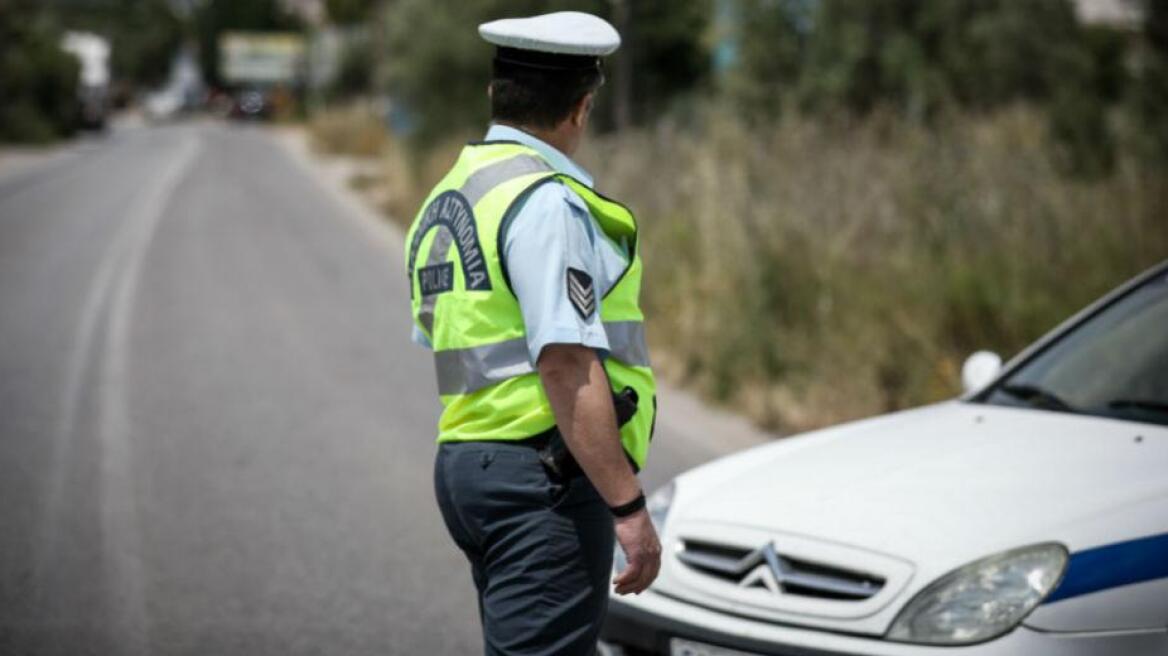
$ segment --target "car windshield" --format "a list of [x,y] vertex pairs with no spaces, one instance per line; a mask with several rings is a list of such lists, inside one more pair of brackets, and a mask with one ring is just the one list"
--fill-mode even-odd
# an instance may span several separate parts
[[1168,274],[1162,272],[1068,333],[979,396],[979,400],[989,403],[1096,415],[1168,425]]

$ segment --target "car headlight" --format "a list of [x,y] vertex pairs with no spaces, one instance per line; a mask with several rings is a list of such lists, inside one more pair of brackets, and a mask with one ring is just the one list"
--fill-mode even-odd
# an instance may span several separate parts
[[[675,484],[673,480],[654,491],[646,500],[646,509],[659,536],[663,535],[665,523],[674,498]],[[627,564],[624,552],[619,543],[614,545],[613,569],[615,573],[623,570]]]
[[676,483],[672,480],[670,482],[654,491],[648,498],[646,504],[646,508],[648,512],[656,530],[659,535],[663,533],[666,520],[673,501]]
[[898,615],[887,636],[891,640],[918,643],[953,645],[986,641],[1012,630],[1050,593],[1061,579],[1068,560],[1067,550],[1062,545],[1049,543],[1015,549],[973,562],[945,575],[919,592]]

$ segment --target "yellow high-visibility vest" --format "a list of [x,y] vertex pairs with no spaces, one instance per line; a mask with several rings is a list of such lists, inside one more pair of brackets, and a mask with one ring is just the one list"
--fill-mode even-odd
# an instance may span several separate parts
[[466,146],[451,171],[440,181],[427,198],[407,233],[405,258],[410,284],[413,319],[432,344],[443,411],[439,421],[438,442],[524,439],[544,432],[555,425],[553,413],[528,351],[523,316],[505,275],[500,255],[509,214],[520,199],[541,184],[559,180],[582,198],[602,231],[615,241],[629,244],[628,267],[609,290],[601,290],[601,317],[611,350],[603,365],[615,392],[631,386],[640,398],[636,415],[620,429],[623,448],[639,468],[644,466],[656,414],[656,388],[648,357],[639,298],[643,267],[638,248],[636,220],[629,210],[569,176],[557,172],[532,148],[512,142],[486,142]]

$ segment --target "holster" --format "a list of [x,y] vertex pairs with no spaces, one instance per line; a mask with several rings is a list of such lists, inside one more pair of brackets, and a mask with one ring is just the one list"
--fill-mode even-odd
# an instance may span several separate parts
[[[550,477],[560,481],[566,481],[584,474],[582,470],[568,448],[558,427],[553,427],[535,438],[538,456]],[[630,421],[637,411],[639,399],[635,390],[629,386],[612,395],[618,430]],[[633,461],[628,459],[635,472],[638,469]]]

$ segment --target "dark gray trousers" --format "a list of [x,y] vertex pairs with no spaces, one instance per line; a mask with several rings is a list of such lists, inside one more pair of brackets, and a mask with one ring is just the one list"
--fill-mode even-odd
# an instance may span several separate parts
[[565,482],[550,479],[533,448],[501,442],[475,442],[440,444],[435,464],[435,488],[439,507],[452,538],[469,559],[478,597],[486,655],[593,655],[601,622],[606,611],[614,542],[612,518],[605,503],[585,476]]

